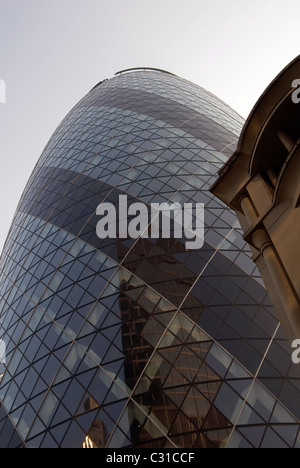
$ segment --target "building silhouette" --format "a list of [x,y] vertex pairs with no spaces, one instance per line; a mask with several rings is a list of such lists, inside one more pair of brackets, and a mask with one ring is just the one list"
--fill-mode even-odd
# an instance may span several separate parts
[[[0,337],[6,344],[6,367],[0,383],[0,447],[175,448],[299,447],[299,369],[291,363],[290,349],[234,212],[212,195],[209,190],[219,170],[235,150],[244,122],[230,107],[205,90],[185,80],[160,70],[143,69],[126,71],[100,83],[73,108],[51,138],[29,180],[19,204],[0,262]],[[180,239],[99,239],[96,234],[96,209],[101,202],[117,204],[121,194],[127,194],[131,201],[154,202],[205,203],[205,245],[200,251],[189,251]]]
[[300,338],[300,281],[298,267],[300,260],[299,238],[300,228],[299,204],[300,200],[300,185],[299,180],[300,162],[299,153],[300,121],[299,90],[294,87],[300,83],[300,56],[290,63],[271,84],[255,106],[244,127],[237,150],[227,163],[212,191],[232,208],[235,209],[245,233],[245,238],[252,248],[254,258],[261,272],[276,309],[280,321],[290,342]]

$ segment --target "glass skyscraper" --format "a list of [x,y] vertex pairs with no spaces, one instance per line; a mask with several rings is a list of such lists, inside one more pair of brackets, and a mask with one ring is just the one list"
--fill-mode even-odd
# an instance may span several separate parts
[[[136,70],[122,73],[96,86],[66,117],[49,142],[31,176],[20,202],[1,258],[0,295],[0,338],[6,347],[6,358],[0,368],[0,447],[189,448],[300,447],[299,369],[291,362],[291,353],[235,216],[209,192],[219,170],[236,148],[243,121],[231,108],[204,89],[168,73],[156,70]],[[99,239],[96,234],[96,209],[103,201],[117,205],[120,196],[126,194],[131,202],[156,203],[205,203],[205,245],[199,251],[188,251],[180,239]]]

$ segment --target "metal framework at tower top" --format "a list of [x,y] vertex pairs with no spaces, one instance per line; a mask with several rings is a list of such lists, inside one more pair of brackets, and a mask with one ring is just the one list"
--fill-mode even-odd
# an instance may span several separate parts
[[115,76],[117,76],[124,73],[136,71],[154,71],[164,73],[172,76],[176,76],[176,75],[172,73],[161,69],[148,67],[139,67],[135,68],[132,68],[120,71],[115,74]]

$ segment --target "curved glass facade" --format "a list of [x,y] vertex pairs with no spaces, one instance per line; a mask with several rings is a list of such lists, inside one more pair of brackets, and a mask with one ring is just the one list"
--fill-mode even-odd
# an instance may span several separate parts
[[[292,364],[290,351],[234,214],[208,192],[218,171],[235,149],[243,121],[232,109],[205,90],[180,78],[156,71],[136,71],[118,76],[97,86],[70,112],[50,140],[30,178],[17,210],[1,259],[0,302],[0,338],[6,347],[6,358],[0,369],[0,447],[92,447],[99,448],[144,447],[151,448],[300,447],[299,369]],[[147,203],[205,203],[205,245],[200,251],[188,251],[179,239],[99,239],[96,235],[96,208],[101,202],[117,203],[120,195],[126,194],[131,201]]]

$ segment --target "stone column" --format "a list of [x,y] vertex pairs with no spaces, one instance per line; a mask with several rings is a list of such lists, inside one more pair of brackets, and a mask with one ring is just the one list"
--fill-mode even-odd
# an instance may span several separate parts
[[300,306],[299,299],[289,280],[286,272],[278,256],[275,248],[265,229],[260,228],[252,235],[252,240],[256,248],[261,252],[275,287],[285,310],[286,319],[284,325],[288,330],[289,337],[291,340],[300,339]]
[[257,214],[251,200],[248,196],[245,196],[240,199],[240,205],[243,212],[249,224],[249,227],[254,225],[256,223],[257,219]]
[[283,131],[279,131],[278,134],[278,136],[280,140],[287,150],[290,153],[295,144],[295,142],[287,133]]

